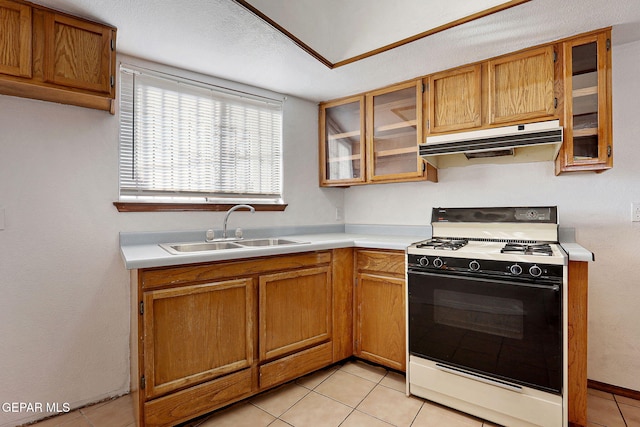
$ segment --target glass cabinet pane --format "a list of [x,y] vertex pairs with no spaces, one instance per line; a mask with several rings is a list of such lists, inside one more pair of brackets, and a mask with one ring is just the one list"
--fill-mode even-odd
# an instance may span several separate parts
[[362,110],[361,102],[357,100],[352,102],[325,108],[325,115],[324,131],[325,137],[325,166],[326,180],[348,180],[359,179],[363,177],[363,165],[361,117]]
[[572,76],[573,126],[573,162],[599,159],[598,124],[598,56],[597,41],[575,46],[572,49]]
[[562,51],[564,70],[564,140],[556,161],[556,175],[566,172],[591,171],[600,172],[613,167],[612,132],[611,73],[611,63],[610,28],[585,35],[563,42]]
[[421,109],[416,84],[411,84],[410,86],[400,89],[372,96],[370,102],[372,106],[372,129],[371,150],[373,162],[373,178],[383,176],[387,177],[391,176],[399,178],[410,176],[417,176],[422,174],[418,156],[418,140],[421,136]]

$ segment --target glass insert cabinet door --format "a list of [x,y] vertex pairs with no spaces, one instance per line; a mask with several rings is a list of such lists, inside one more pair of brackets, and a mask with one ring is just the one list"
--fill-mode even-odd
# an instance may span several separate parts
[[321,105],[320,128],[321,152],[320,158],[321,184],[336,184],[340,185],[364,182],[365,178],[364,161],[365,163],[364,136],[365,119],[364,112],[364,95]]
[[367,116],[368,177],[370,181],[398,181],[424,176],[424,164],[418,154],[418,146],[422,137],[422,81],[413,81],[367,94],[366,102]]
[[571,41],[566,43],[564,52],[566,56],[565,87],[567,104],[565,117],[566,123],[564,162],[565,170],[603,170],[612,167],[611,139],[610,52],[609,31]]

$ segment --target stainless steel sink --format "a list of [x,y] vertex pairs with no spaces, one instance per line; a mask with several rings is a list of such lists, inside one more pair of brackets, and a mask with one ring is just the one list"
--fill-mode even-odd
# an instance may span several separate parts
[[234,242],[196,242],[194,243],[164,244],[159,244],[162,248],[173,254],[179,254],[196,252],[211,251],[233,249],[243,248]]
[[267,246],[279,246],[283,245],[304,244],[308,242],[303,242],[292,240],[280,238],[260,238],[258,239],[241,240],[236,242],[240,245],[253,247],[260,246],[258,247]]
[[168,252],[175,255],[200,252],[226,250],[243,248],[260,247],[269,247],[287,245],[304,244],[309,242],[303,242],[280,238],[259,238],[257,239],[225,241],[203,242],[178,243],[174,244],[169,243],[161,244],[158,245]]

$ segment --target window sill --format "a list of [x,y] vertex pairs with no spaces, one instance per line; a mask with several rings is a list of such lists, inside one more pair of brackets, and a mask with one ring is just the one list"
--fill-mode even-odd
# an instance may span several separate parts
[[[223,204],[203,203],[199,204],[187,203],[154,203],[132,202],[113,202],[114,206],[121,212],[172,212],[195,211],[226,211],[238,204],[235,203],[231,204]],[[284,211],[289,204],[252,204],[256,211]]]

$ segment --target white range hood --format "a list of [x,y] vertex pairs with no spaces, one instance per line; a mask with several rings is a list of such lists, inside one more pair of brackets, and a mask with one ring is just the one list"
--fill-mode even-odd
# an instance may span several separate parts
[[557,120],[548,121],[465,132],[427,137],[425,143],[419,146],[420,156],[434,167],[441,168],[487,163],[518,163],[544,161],[555,161],[563,141],[563,129]]

